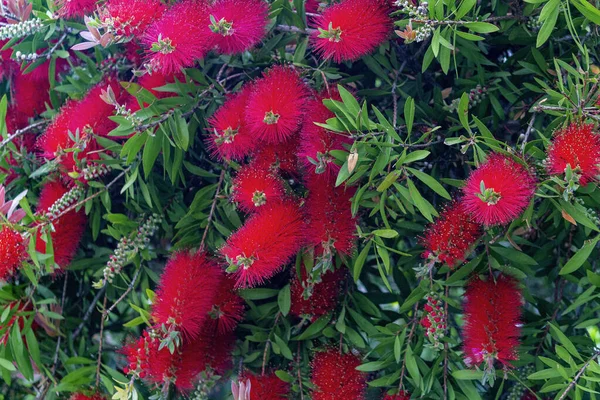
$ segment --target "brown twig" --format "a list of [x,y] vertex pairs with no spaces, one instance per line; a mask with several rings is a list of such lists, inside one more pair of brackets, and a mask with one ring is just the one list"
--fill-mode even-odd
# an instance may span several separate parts
[[282,313],[278,312],[275,319],[273,326],[266,341],[264,350],[263,355],[261,374],[263,376],[265,375],[266,365],[267,359],[268,349],[271,343],[271,335],[273,331],[277,325],[281,314]]
[[34,123],[22,129],[20,129],[16,131],[11,135],[9,134],[0,144],[0,149],[4,148],[7,145],[15,139],[20,136],[34,129],[44,125],[48,123],[48,121],[46,120],[42,120]]
[[214,197],[213,199],[209,213],[206,226],[204,230],[200,245],[200,248],[203,249],[205,245],[205,241],[207,236],[208,231],[215,213],[216,205],[221,187],[224,180],[225,173],[227,168],[221,169],[221,172]]
[[[104,329],[105,321],[107,315],[106,311],[103,311],[100,328],[99,337],[99,344],[97,360],[96,373],[96,377],[95,386],[97,390],[99,388],[100,378],[100,372],[102,360],[103,338]],[[107,299],[107,295],[105,292],[103,303],[103,310],[106,310]]]
[[[411,329],[407,337],[406,342],[406,347],[410,346],[411,341],[415,331],[418,320],[417,316],[418,306],[418,301],[414,307],[414,314],[413,319],[411,322]],[[401,368],[400,381],[398,387],[399,391],[403,389],[403,382],[405,374],[406,368],[406,352],[405,354]]]
[[566,389],[563,393],[558,400],[564,400],[570,391],[575,385],[579,379],[583,374],[589,366],[592,361],[597,357],[600,356],[600,350],[597,350],[591,358],[586,361],[586,362],[578,372],[574,378],[569,384]]
[[73,341],[74,341],[77,336],[79,335],[88,319],[89,319],[96,305],[100,298],[104,293],[106,289],[106,286],[103,286],[97,293],[90,305],[86,311],[82,320],[82,321],[77,328],[73,333],[71,337]]
[[110,314],[117,305],[132,291],[135,285],[135,283],[142,269],[141,265],[136,271],[131,281],[126,290],[113,304],[106,312],[106,315]]

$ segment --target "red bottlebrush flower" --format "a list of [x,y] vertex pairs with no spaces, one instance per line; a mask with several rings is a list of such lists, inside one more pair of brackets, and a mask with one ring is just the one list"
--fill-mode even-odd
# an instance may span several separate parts
[[20,72],[16,73],[13,79],[12,85],[12,89],[13,96],[12,101],[16,108],[16,111],[22,114],[22,118],[30,118],[45,111],[46,109],[45,104],[50,102],[49,92],[50,86],[48,75],[48,63],[44,63],[33,72],[29,74],[24,74]]
[[323,100],[329,98],[340,100],[339,95],[336,89],[330,96],[325,93],[319,94],[316,98],[311,100],[308,104],[301,130],[301,138],[299,156],[306,170],[337,176],[340,166],[335,163],[329,151],[336,150],[344,150],[344,144],[352,144],[352,139],[344,137],[343,135],[334,133],[316,125],[315,122],[324,123],[329,119],[335,117],[335,114],[323,105]]
[[[51,234],[55,263],[59,265],[63,269],[67,267],[70,263],[76,252],[85,230],[87,220],[84,210],[82,209],[78,211],[72,210],[62,216],[58,219],[53,221],[54,230]],[[44,213],[49,210],[51,206],[65,194],[69,189],[61,183],[57,181],[49,181],[43,188],[40,194],[37,209],[37,213]],[[46,253],[46,243],[38,232],[36,244],[36,250],[41,253]]]
[[218,287],[212,308],[209,314],[216,326],[216,332],[221,335],[232,331],[236,328],[238,323],[242,320],[245,312],[245,308],[243,299],[235,293],[234,289],[235,283],[235,279],[230,275],[225,275],[222,279]]
[[20,233],[5,225],[0,232],[0,280],[5,280],[15,272],[21,265],[24,260],[27,256],[24,240]]
[[257,375],[249,373],[245,373],[239,380],[245,381],[246,379],[250,380],[251,386],[250,395],[250,399],[271,400],[276,400],[287,399],[290,391],[290,385],[277,377],[273,372],[265,375]]
[[260,169],[268,169],[275,172],[287,173],[293,176],[298,175],[298,166],[299,162],[297,156],[299,144],[299,137],[292,137],[284,142],[264,145],[259,148],[254,154],[250,164],[251,168]]
[[84,15],[92,13],[94,10],[97,0],[57,0],[56,3],[59,8],[58,13],[62,18],[68,18],[83,17]]
[[458,202],[452,202],[442,211],[436,221],[429,225],[424,232],[424,236],[421,241],[426,250],[423,254],[423,258],[428,258],[448,265],[452,268],[464,261],[469,254],[471,249],[482,233],[481,226],[475,222],[469,213],[467,213],[462,203]]
[[547,169],[549,174],[554,175],[563,175],[568,164],[572,170],[576,171],[580,176],[579,183],[583,186],[592,181],[596,180],[596,176],[600,174],[600,135],[595,133],[593,124],[582,124],[572,123],[564,129],[556,131],[552,143],[548,149]]
[[478,365],[485,361],[486,369],[492,368],[495,359],[507,366],[509,361],[518,359],[517,347],[519,346],[521,307],[521,295],[516,282],[513,278],[502,275],[497,278],[496,282],[492,279],[485,281],[478,278],[473,279],[468,285],[465,294],[463,335],[465,363],[469,366]]
[[122,92],[120,84],[115,79],[108,79],[94,86],[77,105],[77,111],[71,116],[71,120],[69,126],[70,131],[74,132],[78,129],[81,131],[87,128],[92,130],[94,134],[101,136],[106,136],[119,125],[112,121],[108,118],[114,114],[115,110],[114,106],[105,102],[102,98],[102,93],[107,91],[110,86],[117,99],[121,98]]
[[351,212],[351,199],[355,193],[355,189],[342,186],[335,187],[335,180],[322,174],[318,175],[307,175],[306,183],[309,193],[306,203],[307,215],[309,222],[306,227],[306,237],[309,244],[315,246],[325,254],[330,254],[334,249],[340,253],[348,255],[352,252],[355,242],[356,223]]
[[263,207],[256,213],[251,216],[240,229],[231,235],[220,252],[236,270],[236,276],[237,280],[236,287],[253,287],[260,284],[280,271],[285,264],[296,254],[303,242],[303,233],[304,225],[303,216],[297,205],[290,201],[270,204]]
[[210,135],[207,139],[207,143],[213,157],[228,160],[240,161],[250,154],[256,146],[256,140],[249,131],[244,121],[243,116],[251,90],[252,85],[246,85],[239,93],[228,95],[225,102],[211,117],[208,121],[210,128]]
[[106,400],[106,396],[97,393],[91,394],[77,393],[73,393],[69,399],[70,400]]
[[314,390],[312,396],[312,400],[327,400],[350,399],[357,400],[364,399],[364,393],[367,386],[366,374],[355,369],[361,364],[361,359],[351,353],[345,354],[341,354],[338,349],[332,348],[322,352],[318,352],[315,356],[312,362],[312,382],[314,386]]
[[324,59],[332,59],[337,63],[348,60],[355,60],[373,51],[386,40],[393,26],[392,21],[389,16],[389,5],[383,0],[344,0],[325,9],[323,14],[314,18],[314,23],[318,31],[314,33],[311,39],[316,50]]
[[305,12],[315,14],[320,11],[321,5],[321,1],[319,0],[306,0],[305,5]]
[[487,226],[507,224],[519,216],[527,206],[535,191],[535,179],[527,169],[507,156],[500,154],[492,154],[484,164],[471,173],[463,190],[464,196],[462,200],[466,210],[472,215],[476,222]]
[[101,13],[101,18],[104,23],[114,27],[116,34],[122,36],[134,36],[139,37],[146,29],[150,24],[162,16],[166,9],[163,3],[159,0],[110,0],[105,5]]
[[195,61],[204,57],[212,45],[206,31],[209,24],[208,6],[204,1],[190,0],[184,0],[173,5],[156,21],[149,26],[142,39],[148,53],[148,61],[154,69],[167,74],[176,72],[183,68],[193,66]]
[[170,329],[181,332],[185,339],[193,339],[199,335],[204,323],[209,319],[208,314],[213,306],[217,288],[221,278],[221,270],[215,265],[202,253],[192,254],[181,252],[173,255],[167,264],[161,276],[160,282],[152,312],[154,321],[158,324],[164,324]]
[[217,0],[208,11],[213,20],[209,26],[213,43],[217,46],[218,52],[225,54],[234,54],[241,53],[253,47],[260,42],[265,35],[268,22],[268,4],[262,0],[248,0],[244,1],[232,0]]
[[445,309],[443,307],[443,303],[439,300],[435,294],[427,297],[427,303],[424,307],[423,312],[423,317],[421,320],[421,325],[425,328],[428,339],[435,348],[442,349],[443,345],[440,341],[446,330],[446,322],[447,318]]
[[241,169],[233,181],[232,192],[233,190],[232,200],[237,203],[239,208],[246,212],[251,212],[256,211],[267,204],[281,201],[284,197],[285,193],[281,178],[270,171],[266,169],[255,169],[250,166],[246,166]]
[[[314,320],[334,310],[339,305],[339,297],[342,289],[342,285],[347,275],[345,267],[323,274],[319,283],[315,283],[309,289],[304,266],[302,269],[302,280],[299,279],[295,273],[291,283],[291,304],[290,313],[298,317],[307,316]],[[305,299],[305,292],[311,296]]]
[[402,390],[397,393],[398,394],[392,395],[386,395],[383,400],[410,400],[410,393],[409,393],[406,391]]
[[285,141],[298,130],[304,114],[304,106],[309,91],[295,70],[290,67],[280,66],[275,66],[264,74],[262,78],[256,81],[247,103],[245,114],[245,121],[253,135],[260,139],[270,143],[275,143]]

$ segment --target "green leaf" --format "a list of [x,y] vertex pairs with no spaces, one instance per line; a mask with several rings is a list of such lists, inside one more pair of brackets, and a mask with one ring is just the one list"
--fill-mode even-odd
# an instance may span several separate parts
[[468,110],[469,98],[468,93],[464,92],[461,97],[459,103],[457,113],[458,111],[458,116],[462,126],[469,132],[471,132],[471,129],[469,125],[468,116]]
[[454,17],[458,20],[460,19],[468,13],[475,5],[477,0],[463,0],[458,8]]
[[13,363],[6,359],[2,358],[0,358],[0,367],[4,368],[7,370],[12,372],[16,371],[16,369]]
[[341,85],[337,85],[339,93],[345,106],[346,106],[349,112],[353,114],[353,116],[358,116],[361,109],[359,104],[355,97],[347,90]]
[[394,230],[390,229],[380,229],[372,232],[373,235],[385,238],[394,238],[398,236],[398,232]]
[[436,179],[425,173],[416,169],[410,168],[411,167],[406,167],[409,171],[421,181],[435,192],[444,198],[450,200],[451,198],[450,194],[446,190]]
[[550,0],[543,8],[538,19],[543,22],[538,34],[536,42],[536,47],[541,47],[549,38],[556,24],[558,18],[560,7],[560,0]]
[[578,250],[575,254],[562,268],[559,273],[560,275],[564,275],[572,273],[578,270],[589,257],[600,239],[600,236],[596,236],[594,239],[586,241],[582,248]]
[[288,284],[282,288],[279,292],[278,297],[278,305],[280,310],[283,315],[283,316],[287,316],[290,310],[291,302],[291,296],[290,285]]
[[410,195],[414,203],[417,208],[425,218],[431,222],[434,222],[431,214],[430,209],[424,198],[423,198],[414,184],[411,179],[407,179],[407,183]]
[[474,32],[479,33],[490,33],[498,31],[500,29],[495,25],[490,23],[484,22],[469,22],[464,24],[465,27]]
[[567,350],[567,351],[580,360],[582,360],[582,358],[578,352],[576,348],[566,335],[557,327],[551,323],[549,323],[550,328],[552,336],[556,338]]
[[370,250],[372,243],[373,242],[369,241],[362,250],[359,254],[355,261],[353,269],[353,277],[355,282],[357,282],[360,277],[361,272],[365,262]]
[[409,135],[410,135],[412,131],[414,119],[415,109],[415,103],[413,98],[412,97],[408,97],[405,103],[404,108],[404,117],[408,136]]
[[483,371],[475,370],[458,370],[452,372],[452,376],[456,379],[461,380],[481,380],[483,377]]
[[300,335],[292,340],[305,340],[313,337],[319,334],[328,324],[331,319],[332,314],[327,314],[317,319],[315,322],[314,322]]

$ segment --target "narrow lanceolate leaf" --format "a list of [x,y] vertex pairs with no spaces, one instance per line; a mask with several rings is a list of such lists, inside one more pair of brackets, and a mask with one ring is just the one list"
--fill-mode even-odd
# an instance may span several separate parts
[[587,261],[599,240],[600,240],[600,236],[598,236],[593,239],[586,241],[582,248],[578,250],[568,262],[562,267],[560,271],[560,275],[564,275],[572,273],[576,271]]

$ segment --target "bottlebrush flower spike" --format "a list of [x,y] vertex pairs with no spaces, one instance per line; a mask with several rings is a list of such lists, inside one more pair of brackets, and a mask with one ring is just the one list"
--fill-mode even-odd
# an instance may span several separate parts
[[[62,269],[66,268],[74,256],[85,231],[87,219],[85,215],[85,211],[82,209],[78,211],[72,210],[52,222],[54,230],[51,234],[52,242],[54,253],[54,260]],[[37,210],[37,214],[45,214],[69,189],[61,183],[57,181],[50,181],[44,185],[39,198]],[[36,250],[41,253],[46,254],[47,243],[42,238],[42,236],[38,231],[36,245]]]
[[340,169],[339,165],[335,164],[333,156],[329,153],[333,150],[344,150],[344,144],[352,144],[352,139],[344,137],[343,134],[335,133],[327,130],[315,124],[315,122],[324,123],[329,119],[335,117],[334,113],[325,107],[322,100],[332,98],[339,101],[341,99],[337,90],[332,90],[330,94],[322,93],[309,101],[307,107],[301,130],[301,137],[299,157],[307,171],[316,173],[336,176]]
[[236,287],[253,287],[262,283],[280,271],[283,267],[296,253],[303,244],[304,221],[303,216],[297,205],[291,201],[286,201],[280,203],[270,204],[263,207],[255,214],[250,217],[240,229],[231,235],[220,252],[230,264],[229,271],[235,271],[237,280]]
[[298,279],[297,274],[295,274],[291,281],[291,303],[290,314],[300,317],[308,316],[314,320],[334,310],[338,305],[343,283],[347,276],[347,272],[344,266],[334,271],[329,271],[322,275],[319,283],[309,285],[304,266],[302,269],[302,280]]
[[212,44],[206,31],[209,24],[208,6],[204,1],[190,0],[184,0],[173,5],[156,21],[149,26],[141,40],[147,49],[147,60],[152,68],[166,74],[177,72],[182,68],[193,66],[196,60],[203,58],[210,48]]
[[250,167],[256,169],[267,169],[279,173],[283,173],[295,176],[299,175],[299,161],[297,157],[299,142],[299,138],[294,136],[283,142],[271,144],[261,145],[253,155]]
[[306,183],[309,193],[306,203],[306,212],[309,222],[306,227],[306,237],[309,244],[317,247],[318,252],[328,255],[332,253],[334,249],[342,254],[349,255],[353,250],[355,243],[356,222],[351,213],[351,201],[356,189],[343,186],[335,187],[335,176],[330,178],[323,174],[319,175],[309,174],[306,178]]
[[16,73],[13,79],[11,87],[13,96],[12,101],[15,106],[15,111],[22,114],[22,118],[30,118],[45,111],[46,109],[45,104],[50,102],[49,89],[50,91],[50,85],[48,77],[49,63],[44,63],[36,69],[35,73],[24,74],[20,71]]
[[58,12],[59,16],[66,18],[70,18],[81,17],[94,11],[95,5],[98,0],[57,0],[56,3],[59,9]]
[[218,159],[241,161],[253,151],[257,143],[244,121],[243,116],[251,90],[252,85],[245,85],[240,92],[228,95],[225,102],[211,117],[208,121],[210,128],[210,133],[207,139],[207,143],[213,157]]
[[312,394],[312,400],[332,400],[347,399],[360,400],[365,398],[364,395],[367,385],[367,377],[365,373],[355,370],[361,363],[361,359],[351,353],[345,354],[341,354],[337,348],[332,348],[325,351],[316,353],[312,363],[312,384],[315,386]]
[[211,21],[209,26],[212,41],[217,47],[218,52],[224,54],[234,54],[241,53],[250,49],[260,42],[265,35],[268,22],[268,4],[262,0],[248,0],[244,1],[232,0],[218,0],[210,7],[209,12]]
[[307,87],[301,80],[298,74],[293,68],[284,66],[276,66],[264,73],[262,78],[256,81],[249,97],[245,113],[245,121],[251,133],[261,140],[271,143],[284,142],[298,130],[304,114],[304,104],[309,93]]
[[272,172],[266,169],[257,169],[250,166],[242,167],[232,182],[232,199],[238,206],[242,210],[246,212],[252,212],[256,211],[267,204],[271,204],[280,201],[284,198],[285,192],[282,180]]
[[106,136],[119,125],[115,122],[107,118],[114,114],[115,110],[115,106],[106,102],[104,93],[109,89],[114,95],[114,99],[118,101],[122,95],[122,90],[118,81],[114,79],[106,79],[93,87],[77,104],[77,111],[71,116],[71,120],[69,126],[70,131],[74,132],[78,129],[81,131],[85,129],[90,129],[95,135]]
[[442,302],[438,299],[435,293],[427,297],[427,303],[424,307],[423,317],[420,322],[426,331],[427,337],[434,348],[443,349],[443,344],[439,341],[445,336],[447,315]]
[[159,0],[109,0],[104,6],[100,13],[100,17],[103,23],[112,27],[116,35],[121,36],[131,36],[140,37],[150,24],[162,16],[166,9],[165,5]]
[[217,290],[216,296],[214,300],[212,308],[209,314],[215,324],[215,329],[218,334],[223,334],[234,331],[239,322],[243,319],[245,311],[244,301],[234,290],[235,280],[230,274],[223,276]]
[[106,400],[105,396],[98,393],[91,394],[77,393],[73,393],[69,399],[70,400]]
[[280,400],[288,398],[290,390],[290,385],[280,379],[273,373],[262,375],[257,375],[250,373],[245,373],[241,379],[244,381],[250,380],[250,397],[247,399],[274,400]]
[[600,173],[600,136],[594,131],[594,124],[572,123],[564,129],[557,130],[554,134],[554,138],[548,150],[548,157],[546,162],[548,173],[552,175],[564,175],[567,165],[570,165],[572,170],[581,177],[579,179],[579,185],[584,186],[591,181],[595,181]]
[[464,261],[471,251],[473,246],[482,234],[481,226],[475,222],[469,213],[467,213],[462,203],[458,202],[452,202],[442,211],[437,219],[427,227],[421,240],[422,244],[426,249],[423,254],[423,258],[446,264],[452,268]]
[[0,281],[3,281],[12,275],[17,271],[27,256],[24,240],[21,234],[8,226],[4,226],[0,231],[0,260],[2,261],[0,264]]
[[343,0],[342,2],[329,6],[321,15],[314,18],[314,24],[318,31],[313,34],[311,39],[313,45],[322,58],[331,59],[337,63],[348,60],[355,60],[373,51],[386,40],[392,29],[393,25],[389,15],[389,6],[385,0]]
[[519,346],[521,307],[522,297],[516,281],[508,276],[500,275],[495,281],[491,278],[486,281],[476,278],[468,284],[465,294],[463,338],[464,355],[467,366],[476,366],[484,362],[486,371],[491,371],[495,360],[499,361],[505,366],[509,366],[509,361],[518,359],[517,347]]
[[383,400],[410,400],[411,394],[406,391],[402,390],[397,393],[398,394],[392,395],[386,395]]
[[185,340],[196,338],[200,333],[204,323],[208,320],[216,295],[216,290],[221,278],[221,270],[215,265],[202,253],[191,254],[184,251],[173,255],[165,267],[160,280],[155,302],[152,308],[153,320],[158,324],[164,324],[169,331],[179,331]]
[[473,217],[476,222],[487,226],[507,224],[518,217],[528,205],[535,191],[535,179],[527,169],[507,156],[500,154],[492,154],[484,164],[470,174],[463,189],[464,196],[462,202],[465,208]]

